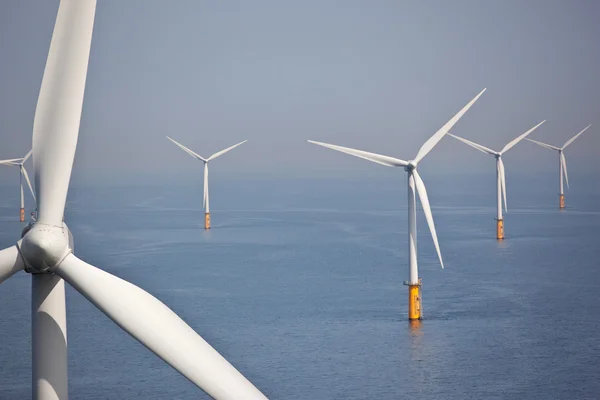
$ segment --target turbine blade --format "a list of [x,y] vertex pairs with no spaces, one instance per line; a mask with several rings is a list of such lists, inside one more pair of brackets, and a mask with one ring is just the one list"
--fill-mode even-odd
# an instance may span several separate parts
[[528,138],[524,139],[527,140],[536,144],[540,145],[540,146],[550,150],[555,150],[557,151],[561,149],[558,147],[541,142]]
[[208,161],[193,151],[176,141],[168,136],[165,137],[183,150],[190,155],[195,158],[202,160],[203,162],[207,162]]
[[16,246],[11,246],[11,247],[4,249],[0,251],[0,283],[1,283],[9,278],[17,272],[23,269],[24,267],[22,259]]
[[0,165],[8,165],[13,166],[18,165],[21,161],[23,159],[17,158],[19,159],[14,159],[0,160]]
[[472,147],[482,152],[488,154],[495,155],[498,153],[488,148],[468,140],[450,133],[448,133],[448,135]]
[[499,163],[500,175],[502,192],[505,212],[507,212],[507,202],[506,183],[505,170],[502,158],[499,158]]
[[408,166],[408,162],[403,160],[387,156],[354,149],[325,143],[308,140],[308,142],[314,144],[331,149],[354,156],[370,161],[386,166],[391,167],[403,167]]
[[544,123],[547,121],[545,120],[542,121],[535,126],[524,133],[507,144],[500,152],[500,154],[502,154],[508,150],[513,147],[519,142],[527,136]]
[[564,149],[568,146],[583,133],[592,126],[591,125],[591,124],[589,125],[577,134],[566,142],[563,146],[562,149]]
[[37,203],[35,192],[32,187],[31,182],[25,167],[21,165],[21,169],[32,195],[34,200]]
[[568,175],[567,170],[566,159],[563,152],[560,152],[560,156],[565,176],[567,187],[569,190],[569,186]]
[[243,141],[225,149],[213,154],[213,155],[210,156],[207,161],[210,161],[222,155],[239,146],[248,141],[246,140]]
[[443,137],[460,119],[487,89],[484,89],[465,106],[441,128],[431,137],[425,142],[418,152],[413,162],[416,164],[426,156],[433,148]]
[[78,137],[94,21],[96,0],[62,0],[59,6],[36,109],[33,128],[33,147],[35,182],[39,207],[39,215],[38,222],[51,225],[58,225],[62,223],[71,173]]
[[31,155],[33,150],[32,148],[25,156],[24,158],[23,156],[22,163],[25,163]]
[[417,191],[429,229],[431,233],[432,237],[437,253],[442,268],[443,270],[444,266],[440,250],[436,231],[431,210],[429,201],[426,189],[424,184],[421,178],[416,169],[412,171],[414,177]]
[[57,268],[55,272],[84,296],[119,326],[209,395],[216,399],[265,399],[264,395],[190,327],[163,303],[145,291],[134,285],[97,268],[69,254]]

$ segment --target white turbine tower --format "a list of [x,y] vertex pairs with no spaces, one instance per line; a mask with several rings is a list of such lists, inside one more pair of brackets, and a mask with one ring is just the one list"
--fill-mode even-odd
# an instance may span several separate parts
[[212,160],[245,143],[247,140],[243,141],[225,149],[215,153],[206,159],[202,157],[193,151],[179,143],[173,139],[167,136],[168,141],[169,140],[193,157],[203,162],[204,164],[204,179],[203,202],[203,207],[205,210],[205,229],[210,229],[211,227],[210,215],[209,200],[208,175],[208,163]]
[[449,121],[424,143],[413,160],[407,161],[374,153],[309,140],[308,142],[338,151],[389,167],[403,167],[408,175],[408,224],[409,238],[408,242],[409,252],[409,279],[406,283],[409,287],[408,320],[418,320],[422,318],[421,296],[420,291],[421,281],[418,275],[417,252],[416,219],[416,194],[418,194],[433,240],[441,266],[444,267],[425,185],[417,171],[417,165],[458,121],[486,90],[485,88],[465,106]]
[[74,255],[72,236],[63,219],[68,189],[78,136],[96,5],[96,0],[61,0],[38,100],[33,127],[33,161],[39,212],[37,221],[23,230],[22,239],[15,245],[0,251],[0,283],[22,269],[32,276],[32,398],[39,400],[64,400],[68,399],[66,321],[64,280],[66,281],[124,330],[212,397],[219,399],[265,399],[263,395],[214,349],[162,302],[136,286],[87,263]]
[[569,188],[567,168],[566,163],[566,159],[564,155],[564,151],[566,147],[567,147],[584,132],[591,127],[591,124],[585,128],[566,142],[562,147],[558,147],[541,142],[531,139],[526,139],[541,146],[547,149],[557,151],[559,155],[559,208],[564,210],[565,206],[564,196],[563,177],[563,172],[567,184],[567,188]]
[[506,184],[504,164],[502,160],[502,155],[510,149],[545,122],[547,120],[544,120],[507,144],[499,153],[495,151],[483,146],[458,136],[448,133],[449,135],[482,152],[492,155],[496,158],[497,185],[497,231],[497,239],[500,240],[504,239],[504,229],[502,207],[504,199],[504,208],[507,212],[506,191]]
[[20,173],[20,223],[25,221],[24,198],[23,181],[24,177],[35,201],[35,194],[32,187],[28,174],[24,166],[25,163],[31,155],[32,151],[30,150],[25,157],[21,158],[4,160],[0,160],[0,165],[14,166],[19,167]]

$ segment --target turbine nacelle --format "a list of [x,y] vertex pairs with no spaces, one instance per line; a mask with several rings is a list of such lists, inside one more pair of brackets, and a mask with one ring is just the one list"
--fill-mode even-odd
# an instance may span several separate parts
[[66,256],[72,252],[72,236],[66,224],[59,226],[35,223],[24,230],[24,237],[17,243],[19,251],[25,265],[25,271],[31,273],[38,273],[53,272],[58,265],[63,261]]
[[407,164],[404,168],[406,172],[410,172],[416,169],[418,163],[413,160],[409,160],[411,161],[408,161],[408,166]]

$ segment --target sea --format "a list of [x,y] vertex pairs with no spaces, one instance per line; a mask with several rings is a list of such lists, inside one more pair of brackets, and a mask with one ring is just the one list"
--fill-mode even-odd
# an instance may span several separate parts
[[[210,182],[212,230],[203,230],[202,181],[183,184],[72,185],[64,217],[74,236],[75,254],[89,263],[142,287],[169,306],[271,399],[600,399],[600,190],[598,177],[570,171],[571,189],[566,192],[566,210],[559,210],[555,174],[508,177],[508,212],[505,216],[506,240],[495,240],[495,174],[479,176],[422,174],[429,194],[445,267],[442,271],[420,207],[417,212],[419,274],[422,279],[423,321],[407,321],[407,288],[402,282],[408,279],[406,175],[402,172],[379,179],[341,178],[238,180],[233,179]],[[73,399],[205,399],[205,394],[117,326],[67,284],[69,396]],[[23,271],[0,285],[0,400],[31,399],[30,277]],[[18,186],[0,187],[0,247],[14,245],[24,224],[18,222]],[[27,197],[27,215],[33,202]]]

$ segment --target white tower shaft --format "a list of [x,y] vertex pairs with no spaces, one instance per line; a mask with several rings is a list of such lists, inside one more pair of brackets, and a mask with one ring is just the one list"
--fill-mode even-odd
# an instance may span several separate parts
[[559,193],[560,195],[564,195],[564,184],[563,182],[564,178],[564,173],[562,161],[562,150],[558,150],[559,160]]
[[416,193],[414,177],[412,171],[408,171],[408,217],[409,245],[409,285],[415,285],[419,284],[417,254],[417,240],[416,217]]
[[501,161],[499,156],[496,160],[497,178],[497,220],[502,220],[503,218],[502,207],[502,179],[500,161],[501,163]]
[[204,185],[205,213],[210,213],[209,196],[208,175],[208,163],[204,163]]
[[64,282],[58,275],[50,274],[32,274],[32,399],[37,400],[68,400],[67,365],[66,319],[65,298],[65,287]]
[[20,208],[23,209],[24,209],[24,199],[23,180],[23,167],[22,165],[19,167],[20,171]]

